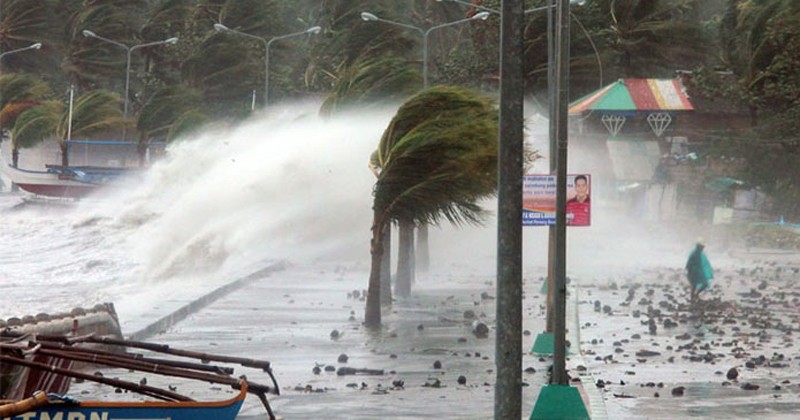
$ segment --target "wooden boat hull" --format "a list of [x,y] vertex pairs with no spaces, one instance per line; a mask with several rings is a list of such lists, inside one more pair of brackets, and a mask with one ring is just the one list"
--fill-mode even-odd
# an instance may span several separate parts
[[75,199],[84,198],[95,192],[101,185],[77,181],[72,179],[67,179],[55,172],[26,170],[27,169],[16,168],[9,165],[3,165],[3,171],[9,179],[21,189],[27,192],[38,195],[47,197],[68,198]]
[[80,402],[76,403],[62,402],[50,403],[30,411],[6,418],[12,420],[36,420],[51,419],[74,420],[117,420],[121,419],[154,420],[234,420],[238,414],[246,396],[247,390],[246,382],[242,382],[241,390],[238,395],[228,400],[209,402],[182,401],[176,402]]
[[[19,318],[11,318],[7,321],[0,319],[0,328],[12,333],[36,335],[74,335],[95,334],[105,336],[122,337],[120,325],[113,303],[99,304],[92,308],[75,308],[70,313],[49,314],[40,314],[36,317],[26,316]],[[32,370],[25,367],[0,363],[0,399],[17,400],[22,399],[36,391],[61,394],[68,392],[71,379],[50,371]],[[34,362],[64,369],[72,369],[74,364],[71,360],[51,357],[37,354],[27,357]],[[0,336],[0,345],[5,343]]]

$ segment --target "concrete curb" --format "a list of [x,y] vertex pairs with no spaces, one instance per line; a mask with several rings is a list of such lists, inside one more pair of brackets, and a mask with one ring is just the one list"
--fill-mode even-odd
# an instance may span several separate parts
[[141,329],[131,334],[127,335],[127,340],[140,341],[148,339],[170,328],[190,315],[197,312],[222,297],[254,281],[268,276],[274,272],[280,271],[286,268],[285,262],[279,262],[239,279],[218,288],[181,307],[175,311],[163,317]]
[[567,317],[566,323],[568,327],[567,338],[571,344],[571,348],[574,349],[574,354],[569,356],[569,367],[571,372],[577,372],[580,381],[588,400],[588,405],[587,410],[591,419],[595,420],[608,419],[608,416],[603,395],[597,387],[595,380],[588,370],[578,371],[577,366],[587,366],[582,356],[582,351],[580,347],[580,323],[578,311],[578,296],[579,288],[572,283],[568,288]]

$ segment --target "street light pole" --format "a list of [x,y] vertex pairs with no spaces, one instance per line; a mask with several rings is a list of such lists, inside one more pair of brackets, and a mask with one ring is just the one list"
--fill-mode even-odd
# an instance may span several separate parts
[[[464,0],[437,0],[437,2],[447,1],[471,7],[479,10],[494,13],[500,15],[502,13],[498,10],[476,4],[471,3]],[[550,5],[538,7],[530,9],[524,10],[524,14],[527,14],[540,11],[542,10],[554,8],[556,6],[553,4],[548,4]],[[581,6],[585,4],[586,0],[570,0],[570,5],[576,5]]]
[[428,78],[428,53],[429,35],[435,30],[475,20],[485,20],[489,17],[490,13],[485,11],[482,11],[468,18],[462,19],[447,23],[431,27],[424,33],[423,52],[424,53],[423,60],[423,80],[425,88],[429,87]]
[[260,41],[264,43],[265,51],[265,75],[264,98],[265,107],[269,105],[269,78],[270,56],[270,49],[273,42],[284,39],[309,34],[318,34],[321,30],[321,26],[314,26],[302,31],[274,37],[269,39],[263,38],[250,34],[229,28],[222,24],[218,23],[213,25],[214,29],[221,32],[228,32]]
[[8,55],[34,49],[40,49],[42,45],[42,44],[38,42],[28,46],[0,53],[0,61],[4,56]]
[[423,38],[423,87],[425,88],[429,87],[428,76],[428,41],[430,33],[435,30],[475,20],[486,20],[489,16],[489,12],[483,11],[471,17],[431,27],[426,30],[415,26],[389,20],[384,19],[368,12],[362,12],[361,15],[362,20],[367,21],[375,21],[418,31],[422,34]]
[[131,55],[134,50],[146,47],[165,44],[175,44],[178,40],[177,36],[165,40],[135,45],[130,47],[122,43],[100,36],[89,30],[85,30],[81,33],[86,37],[96,38],[100,40],[120,47],[126,50],[127,54],[126,71],[126,79],[124,91],[124,97],[123,116],[127,119],[128,109],[128,100],[130,77]]

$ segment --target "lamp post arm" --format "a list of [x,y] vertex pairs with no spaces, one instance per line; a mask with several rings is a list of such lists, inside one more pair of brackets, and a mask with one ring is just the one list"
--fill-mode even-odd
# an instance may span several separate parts
[[426,36],[432,32],[433,31],[442,28],[457,25],[466,22],[474,20],[476,20],[476,19],[473,15],[473,17],[466,18],[434,26],[429,28],[425,33]]
[[229,28],[226,28],[222,30],[222,31],[234,33],[239,35],[253,39],[258,40],[266,44],[267,40],[261,37],[250,34],[233,29]]
[[436,0],[439,1],[447,1],[471,7],[479,10],[497,14],[499,15],[502,13],[498,10],[494,9],[465,1],[461,0]]
[[[124,99],[123,114],[124,118],[127,118],[128,112],[128,100],[130,80],[131,60],[131,55],[134,50],[146,47],[165,44],[172,42],[172,39],[168,40],[157,41],[135,45],[131,47],[125,47],[127,51],[126,72],[126,78],[124,92]],[[117,43],[115,44],[122,46],[122,44]],[[114,44],[116,42],[108,40]],[[99,36],[95,35],[93,36],[100,38]]]
[[[471,3],[463,0],[436,0],[439,1],[447,1],[459,4],[480,10],[500,15],[502,13],[498,10],[476,4]],[[524,14],[527,14],[545,10],[550,8],[554,8],[556,5],[548,5],[525,10],[524,9]],[[575,5],[581,6],[586,0],[570,0],[570,4]]]
[[[265,79],[264,102],[265,106],[269,106],[269,82],[270,50],[271,46],[273,42],[285,39],[313,33],[309,31],[315,28],[311,28],[303,31],[300,31],[284,35],[272,37],[269,41],[266,41],[265,46]],[[316,27],[317,29],[320,27]]]
[[126,51],[130,49],[130,47],[124,44],[117,41],[112,40],[96,34],[92,33],[93,34],[88,36],[113,44],[126,50]]
[[37,43],[24,47],[0,53],[0,59],[5,56],[8,55],[33,49],[38,49],[42,46],[41,45],[40,43]]
[[404,28],[417,31],[422,35],[424,36],[425,34],[425,30],[421,28],[415,26],[402,23],[388,20],[381,18],[377,18],[376,21],[377,21]]
[[157,41],[141,44],[136,45],[131,47],[131,51],[141,48],[158,45],[165,44],[167,44],[171,42],[171,40],[160,40],[162,41]]
[[[464,23],[470,21],[481,19],[482,18],[477,15],[470,17],[434,26],[424,31],[423,36],[423,84],[424,88],[429,88],[428,75],[428,53],[429,35],[435,30]],[[488,12],[482,12],[483,19],[488,16]]]

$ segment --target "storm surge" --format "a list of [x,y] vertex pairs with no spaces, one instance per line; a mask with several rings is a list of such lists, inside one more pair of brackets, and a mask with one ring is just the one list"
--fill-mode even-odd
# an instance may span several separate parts
[[371,189],[375,179],[366,166],[391,115],[391,111],[363,112],[323,119],[312,105],[276,108],[236,127],[214,127],[195,137],[177,141],[169,147],[167,157],[155,163],[141,182],[130,190],[106,197],[101,208],[93,208],[120,230],[127,231],[134,255],[140,262],[140,278],[150,281],[161,281],[181,276],[215,273],[228,267],[246,265],[265,260],[313,260],[319,258],[362,255],[367,259],[371,217]]

